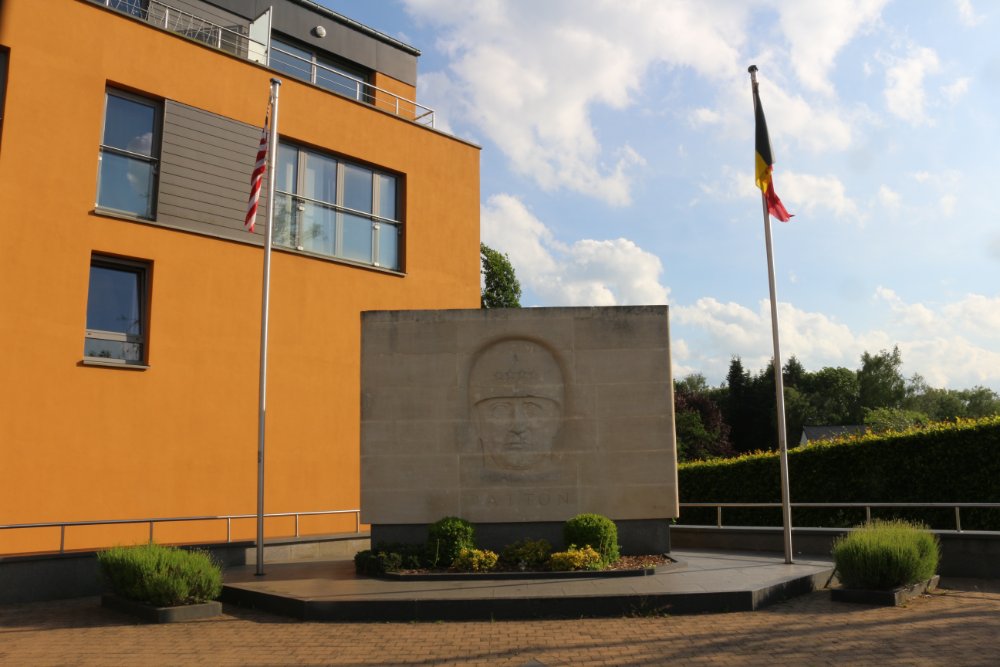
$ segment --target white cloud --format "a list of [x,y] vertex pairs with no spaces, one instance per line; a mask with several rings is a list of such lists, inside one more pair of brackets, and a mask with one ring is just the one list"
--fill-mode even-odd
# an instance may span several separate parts
[[953,188],[959,184],[963,177],[962,171],[954,170],[945,170],[938,172],[919,171],[911,174],[912,178],[919,183],[924,184],[929,184],[940,188],[949,189]]
[[[834,175],[821,176],[776,170],[774,177],[775,189],[790,213],[798,215],[827,211],[839,218],[856,222],[864,222],[865,218],[856,202],[847,195],[843,182]],[[741,170],[725,164],[718,180],[700,183],[701,192],[710,197],[724,199],[747,199],[759,197],[760,192],[753,183],[752,174],[745,169]]]
[[722,118],[720,113],[714,110],[706,108],[697,108],[692,111],[689,117],[690,121],[693,126],[714,125],[719,123]]
[[[862,351],[875,352],[899,345],[903,359],[905,376],[920,372],[933,387],[967,388],[977,384],[1000,387],[1000,354],[996,351],[1000,336],[1000,296],[968,295],[959,301],[939,307],[906,302],[891,289],[879,286],[874,300],[886,306],[886,319],[865,331],[856,331],[824,314],[802,310],[786,302],[778,302],[778,312],[783,362],[794,355],[811,371],[827,366],[842,366],[857,370]],[[673,305],[671,309],[672,332],[686,341],[683,366],[705,374],[714,382],[724,378],[732,354],[741,356],[745,368],[756,371],[765,367],[772,355],[769,302],[761,299],[756,311],[734,302],[725,303],[705,296],[690,305]]]
[[[756,311],[734,302],[724,303],[705,296],[689,306],[675,304],[671,309],[672,319],[685,334],[690,352],[689,365],[698,366],[710,377],[723,377],[732,354],[742,356],[744,367],[755,370],[764,367],[771,358],[773,351],[769,301],[761,300]],[[823,314],[803,311],[788,303],[778,302],[779,331],[783,362],[794,355],[809,369],[843,365],[853,368],[864,349],[881,349],[888,345],[888,339],[882,332],[873,332],[863,336],[856,335],[846,326]],[[700,334],[700,343],[695,347],[693,334]]]
[[971,81],[970,77],[961,77],[951,84],[941,87],[941,91],[942,95],[950,104],[954,104],[966,94],[968,90]]
[[665,304],[670,291],[659,282],[662,266],[658,257],[645,251],[628,239],[599,240],[583,239],[571,244],[560,243],[545,225],[533,215],[518,198],[505,194],[491,196],[481,208],[481,236],[484,243],[508,254],[520,280],[549,306],[596,306]]
[[981,23],[984,17],[976,13],[971,0],[954,0],[959,15],[959,19],[962,24],[968,27],[973,27]]
[[937,318],[931,309],[922,304],[907,304],[891,289],[879,285],[876,289],[876,298],[888,305],[895,321],[908,327],[927,332],[934,330],[938,325]]
[[[840,111],[826,105],[816,106],[809,104],[802,96],[789,94],[781,87],[771,84],[766,87],[768,125],[781,129],[781,134],[771,133],[772,144],[779,137],[788,137],[794,140],[797,145],[813,152],[822,152],[832,150],[842,151],[850,147],[853,137],[852,129]],[[780,156],[776,156],[775,161],[780,165]]]
[[976,336],[994,342],[1000,342],[1000,296],[992,297],[975,294],[969,294],[959,301],[945,306],[942,311],[949,322],[955,327],[963,331],[968,335]]
[[888,57],[888,67],[886,73],[886,87],[884,95],[888,109],[893,115],[916,126],[931,123],[925,111],[926,99],[924,88],[924,80],[927,75],[939,72],[940,66],[937,54],[931,48],[913,48],[908,58]]
[[[698,127],[737,124],[744,131],[747,117],[745,103],[737,110],[735,100],[746,101],[746,48],[761,48],[750,33],[759,29],[755,17],[776,12],[784,42],[779,38],[773,48],[750,55],[766,66],[773,60],[775,81],[784,81],[783,70],[791,66],[807,91],[833,94],[829,74],[839,53],[860,31],[877,23],[886,0],[843,0],[833,3],[804,3],[797,0],[755,0],[751,2],[686,2],[682,0],[593,0],[582,3],[575,0],[515,0],[463,3],[446,0],[404,0],[408,11],[418,22],[433,24],[442,36],[436,46],[448,56],[447,68],[421,77],[422,97],[434,108],[445,127],[481,135],[504,154],[512,169],[545,190],[567,189],[617,206],[631,203],[635,173],[644,163],[638,143],[609,145],[596,125],[594,114],[605,110],[624,111],[641,100],[653,68],[682,69],[716,87],[721,105],[715,109],[701,103],[687,113],[689,122]],[[813,152],[847,149],[852,143],[851,113],[811,103],[787,86],[762,77],[763,95],[775,127],[782,127],[777,143],[788,141]]]
[[946,194],[940,198],[939,205],[943,216],[948,217],[952,217],[956,211],[957,203],[957,196],[950,194]]
[[854,36],[860,29],[876,20],[887,0],[841,0],[837,2],[804,2],[800,0],[791,0],[779,3],[779,21],[784,33],[790,44],[790,60],[800,81],[811,90],[832,96],[835,90],[829,80],[828,75],[838,53]]
[[897,211],[901,205],[901,195],[884,184],[880,186],[878,193],[878,198],[883,207],[890,211]]
[[832,175],[820,176],[790,172],[775,175],[776,188],[782,200],[793,214],[797,212],[810,213],[822,209],[826,209],[838,217],[860,221],[861,217],[857,204],[846,195],[846,188],[838,178]]
[[455,3],[448,0],[407,0],[407,9],[419,20],[441,25],[446,33],[439,45],[450,57],[447,72],[439,72],[434,90],[423,92],[433,107],[448,108],[448,122],[469,124],[503,151],[513,169],[547,190],[565,188],[617,206],[631,202],[632,172],[645,162],[635,149],[627,145],[609,149],[601,144],[591,114],[599,105],[619,111],[633,104],[649,68],[656,63],[686,67],[715,80],[738,70],[747,9],[735,2],[723,5],[639,0],[625,4],[614,2],[580,3],[568,0]]

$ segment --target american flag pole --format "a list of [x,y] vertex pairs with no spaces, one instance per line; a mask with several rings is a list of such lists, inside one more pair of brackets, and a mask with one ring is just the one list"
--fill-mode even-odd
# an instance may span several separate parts
[[280,79],[271,78],[269,125],[267,129],[268,136],[265,144],[263,138],[261,148],[266,154],[266,167],[261,164],[261,154],[259,149],[252,182],[251,201],[247,214],[248,230],[253,231],[252,212],[256,216],[256,205],[254,191],[259,198],[260,176],[259,169],[263,169],[267,176],[267,207],[264,251],[261,317],[258,431],[258,445],[257,462],[258,474],[257,497],[256,576],[264,576],[264,483],[266,395],[270,276],[270,264],[272,247],[275,193],[275,165],[277,150],[277,137]]

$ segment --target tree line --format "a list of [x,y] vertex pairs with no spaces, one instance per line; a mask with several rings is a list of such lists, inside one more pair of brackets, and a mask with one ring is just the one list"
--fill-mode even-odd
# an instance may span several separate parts
[[[799,443],[804,425],[829,426],[863,425],[874,431],[899,430],[915,425],[1000,414],[1000,395],[986,387],[958,390],[931,388],[919,373],[906,380],[901,372],[902,360],[898,346],[875,354],[862,353],[857,371],[842,367],[826,367],[811,373],[793,355],[782,369],[785,402],[787,443],[791,448]],[[739,356],[732,358],[725,382],[710,388],[703,374],[692,374],[676,382],[674,395],[678,458],[684,460],[734,456],[742,453],[777,448],[776,394],[772,362],[756,373],[745,369]],[[481,308],[520,308],[521,287],[508,255],[481,243]]]
[[[1000,395],[986,387],[957,390],[930,387],[919,373],[907,379],[901,373],[902,358],[898,347],[873,354],[863,352],[857,371],[842,367],[826,367],[810,373],[793,355],[782,369],[786,418],[786,435],[789,448],[799,443],[804,425],[836,426],[863,425],[874,431],[893,430],[935,422],[1000,414]],[[731,361],[725,381],[717,387],[710,387],[702,374],[691,374],[675,382],[675,414],[679,460],[732,456],[747,452],[777,448],[776,398],[773,362],[756,373],[746,369],[737,355]]]

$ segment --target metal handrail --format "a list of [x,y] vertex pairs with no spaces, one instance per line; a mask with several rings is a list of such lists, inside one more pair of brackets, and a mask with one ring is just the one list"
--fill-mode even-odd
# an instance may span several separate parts
[[[932,509],[954,509],[956,531],[962,533],[960,508],[977,508],[1000,509],[1000,503],[976,502],[954,502],[948,503],[930,502],[922,503],[900,502],[852,502],[832,503],[810,502],[794,502],[790,504],[793,509],[799,508],[830,509],[848,508],[855,509],[865,509],[866,521],[871,521],[871,508]],[[761,509],[762,508],[782,508],[781,502],[750,503],[732,502],[683,502],[678,505],[682,508],[716,508],[716,527],[723,528],[722,515],[723,508]]]
[[[235,514],[233,515],[208,515],[200,516],[94,520],[59,522],[42,522],[0,525],[0,530],[47,528],[60,527],[60,545],[58,553],[65,553],[66,528],[71,527],[109,525],[149,524],[149,540],[153,542],[155,525],[160,523],[226,520],[226,543],[232,543],[232,520],[237,519],[255,519],[257,514]],[[295,517],[295,530],[294,537],[300,537],[300,517],[307,516],[355,514],[355,532],[360,532],[360,509],[348,509],[346,510],[331,510],[271,513],[264,514],[264,518]]]
[[[306,59],[272,45],[270,51],[302,63],[302,76],[290,75],[336,93],[378,108],[385,109],[398,116],[405,112],[412,114],[414,122],[434,128],[434,110],[407,98],[403,97],[344,72],[330,67],[311,59]],[[318,77],[317,72],[321,70],[350,81],[354,84],[354,93],[350,94],[317,84]],[[376,93],[388,96],[389,100],[383,100]],[[270,64],[270,52],[267,60]]]
[[150,0],[144,5],[136,0],[102,0],[105,6],[171,32],[182,35],[221,50],[244,57],[249,53],[249,46],[253,44],[266,50],[267,45],[252,39],[241,30],[223,26],[157,0]]
[[411,117],[412,122],[434,128],[434,110],[430,108],[345,73],[311,60],[307,60],[278,48],[251,38],[245,32],[246,28],[225,27],[157,0],[149,0],[145,6],[138,0],[99,0],[109,8],[143,21],[148,24],[189,38],[239,57],[256,62],[249,54],[256,52],[267,54],[267,62],[270,63],[272,51],[302,62],[310,76],[305,78],[311,83],[316,83],[316,70],[322,70],[352,81],[355,85],[355,93],[350,95],[322,86],[325,90],[350,97],[358,101],[405,118]]

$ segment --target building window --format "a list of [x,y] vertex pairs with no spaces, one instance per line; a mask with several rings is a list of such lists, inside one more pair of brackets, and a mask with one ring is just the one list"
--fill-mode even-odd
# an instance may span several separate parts
[[155,200],[161,124],[161,108],[158,102],[117,90],[107,90],[102,142],[100,148],[97,204],[99,208],[122,212],[146,219],[153,219],[155,211]]
[[150,267],[148,263],[98,255],[91,258],[84,355],[86,360],[134,365],[146,365],[146,330],[148,319],[148,295]]
[[272,36],[269,63],[271,68],[297,78],[302,79],[335,93],[361,101],[372,103],[372,96],[368,73],[363,70],[329,58],[310,50]]
[[400,252],[401,223],[398,202],[398,177],[312,150],[281,142],[277,156],[274,243],[320,255],[340,258],[398,271],[401,265]]

